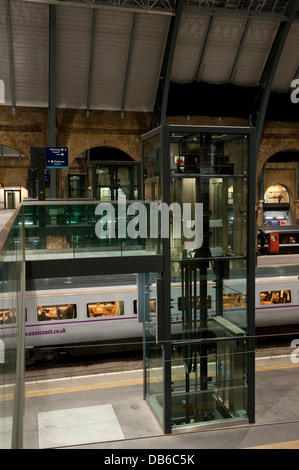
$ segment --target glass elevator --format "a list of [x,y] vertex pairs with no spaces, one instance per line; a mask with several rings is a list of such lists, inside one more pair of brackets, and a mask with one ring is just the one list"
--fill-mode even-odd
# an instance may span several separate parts
[[255,179],[254,132],[252,128],[239,127],[171,126],[164,125],[142,136],[143,160],[143,200],[159,205],[159,222],[163,248],[164,270],[149,279],[146,287],[145,358],[145,397],[165,433],[174,432],[177,428],[244,420],[254,422],[254,275],[255,231],[254,191]]

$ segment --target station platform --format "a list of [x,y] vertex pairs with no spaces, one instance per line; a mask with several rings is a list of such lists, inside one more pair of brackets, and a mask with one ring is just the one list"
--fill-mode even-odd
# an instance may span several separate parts
[[24,448],[31,449],[46,448],[89,449],[116,450],[123,451],[131,449],[167,449],[177,451],[203,449],[299,449],[299,364],[291,356],[295,349],[288,348],[282,355],[275,350],[260,351],[256,358],[256,420],[255,424],[229,425],[210,428],[203,426],[178,430],[169,435],[164,435],[152,412],[143,398],[143,370],[54,379],[26,383],[25,427],[24,432],[25,439]]
[[0,232],[1,232],[9,220],[13,215],[16,209],[2,209],[4,210],[0,210]]

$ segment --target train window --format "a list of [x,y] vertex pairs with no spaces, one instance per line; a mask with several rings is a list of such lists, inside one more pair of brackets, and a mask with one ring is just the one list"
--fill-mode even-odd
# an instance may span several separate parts
[[150,312],[156,312],[156,299],[154,298],[150,299],[149,300],[149,308]]
[[[186,298],[180,297],[178,299],[178,308],[180,311],[183,309],[183,305],[184,299],[186,302]],[[211,309],[211,297],[209,294],[207,297],[207,308]],[[201,297],[197,296],[196,304],[196,308],[199,309],[200,307],[200,298]],[[192,307],[194,307],[194,295],[192,298]],[[185,307],[186,309],[186,306]]]
[[296,238],[295,234],[292,236],[286,235],[282,236],[281,240],[282,244],[296,244]]
[[246,294],[242,293],[229,293],[231,294],[227,294],[223,295],[223,307],[226,308],[238,307],[242,307],[246,306]]
[[40,321],[60,320],[71,319],[75,319],[77,316],[77,309],[75,304],[60,304],[58,305],[39,306],[37,309],[38,319]]
[[138,313],[137,308],[137,300],[134,300],[133,303],[133,311],[135,315],[137,315],[137,311]]
[[1,309],[0,312],[0,324],[6,325],[9,324],[16,323],[16,309],[14,308],[7,308],[5,309]]
[[98,302],[88,303],[87,306],[87,316],[91,318],[94,317],[113,316],[117,316],[124,315],[124,302],[122,301],[107,301],[103,302]]
[[265,291],[260,293],[260,301],[262,305],[276,304],[287,303],[291,303],[291,291],[289,290],[278,290],[274,291]]

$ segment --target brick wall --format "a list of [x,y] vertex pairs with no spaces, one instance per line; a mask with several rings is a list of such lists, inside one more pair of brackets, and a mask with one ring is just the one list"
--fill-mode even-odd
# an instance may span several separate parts
[[[115,147],[125,152],[136,161],[140,160],[141,154],[140,136],[151,129],[152,119],[152,113],[142,113],[126,112],[123,119],[119,111],[92,111],[88,119],[84,110],[56,109],[56,146],[67,146],[69,150],[69,170],[57,170],[57,179],[58,197],[66,197],[66,181],[68,172],[79,173],[84,171],[82,164],[76,157],[89,148],[100,146]],[[17,107],[14,115],[10,107],[0,106],[0,144],[11,147],[24,154],[25,158],[6,158],[0,161],[0,182],[5,185],[12,184],[26,186],[27,171],[30,166],[30,146],[48,146],[48,110],[44,108]],[[299,127],[298,123],[265,122],[257,166],[257,179],[263,165],[272,154],[281,151],[290,150],[299,151]],[[246,119],[224,117],[173,116],[167,120],[169,124],[229,126],[247,126]],[[296,182],[298,178],[293,173],[292,184],[290,190],[292,194],[297,194]]]

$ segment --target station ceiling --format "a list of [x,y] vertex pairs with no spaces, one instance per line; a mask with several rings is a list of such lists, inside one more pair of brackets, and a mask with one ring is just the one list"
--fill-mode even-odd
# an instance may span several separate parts
[[[62,0],[0,0],[0,78],[4,84],[4,98],[2,105],[11,106],[13,111],[20,106],[47,107],[53,95],[56,108],[86,109],[87,116],[93,110],[137,111],[156,112],[158,124],[164,112],[192,114],[220,113],[214,106],[217,102],[217,92],[226,99],[223,105],[227,114],[233,113],[234,106],[241,103],[240,92],[247,96],[249,108],[267,88],[271,96],[278,96],[291,105],[292,80],[299,79],[299,7],[296,0]],[[292,111],[299,114],[293,103]],[[257,106],[262,106],[262,99]]]

